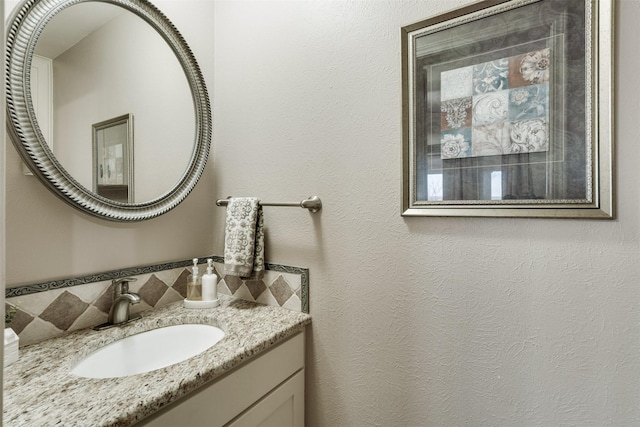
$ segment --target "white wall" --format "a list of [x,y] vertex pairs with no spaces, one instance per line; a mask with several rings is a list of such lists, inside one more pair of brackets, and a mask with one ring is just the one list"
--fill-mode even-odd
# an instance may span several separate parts
[[[307,426],[464,426],[631,426],[640,423],[640,251],[639,138],[640,84],[637,79],[640,1],[624,0],[617,2],[617,143],[618,217],[615,221],[469,218],[401,218],[401,113],[400,28],[450,9],[469,1],[360,0],[260,1],[216,1],[214,48],[215,52],[214,113],[215,195],[256,195],[267,201],[296,201],[314,193],[322,197],[324,209],[316,216],[299,209],[266,208],[267,261],[310,267],[310,303],[312,318],[307,369]],[[222,252],[223,236],[216,232],[214,252]],[[222,230],[223,211],[216,211],[216,230]]]
[[[213,215],[215,207],[213,189],[214,184],[213,165],[211,158],[199,183],[189,197],[174,210],[158,218],[140,223],[122,224],[92,218],[71,208],[48,191],[33,177],[22,175],[20,158],[11,143],[6,148],[6,223],[7,261],[6,282],[8,286],[60,278],[127,267],[152,264],[201,256],[212,253]],[[213,1],[201,0],[159,0],[154,2],[181,32],[197,58],[210,92],[213,84],[213,53],[211,46],[213,35]],[[18,1],[6,1],[5,18],[13,9]]]

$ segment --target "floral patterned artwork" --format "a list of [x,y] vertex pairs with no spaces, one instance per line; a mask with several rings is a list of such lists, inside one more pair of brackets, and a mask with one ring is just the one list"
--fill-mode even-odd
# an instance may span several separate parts
[[441,76],[441,158],[448,159],[549,151],[549,106],[550,48],[535,51],[484,63],[443,72]]

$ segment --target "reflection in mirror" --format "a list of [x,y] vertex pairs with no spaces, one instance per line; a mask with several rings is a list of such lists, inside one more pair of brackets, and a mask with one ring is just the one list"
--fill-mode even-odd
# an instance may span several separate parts
[[[203,76],[187,43],[168,19],[149,0],[24,0],[8,25],[6,41],[6,70],[7,130],[16,149],[29,168],[45,187],[73,207],[93,216],[114,221],[142,221],[162,215],[180,204],[194,188],[204,171],[210,149],[212,129],[211,108]],[[124,111],[136,116],[135,173],[134,203],[123,203],[102,197],[93,192],[91,125],[123,114]],[[47,140],[39,121],[46,122],[36,111],[36,97],[31,84],[31,65],[36,54],[50,57],[52,64],[53,99],[50,103],[53,145]],[[84,25],[98,15],[97,8],[108,7],[117,13],[97,25]],[[83,27],[80,35],[48,35],[58,26],[68,29]],[[46,53],[43,48],[48,40],[70,40],[53,53]],[[78,13],[79,17],[65,18],[70,13]]]
[[[195,137],[195,117],[191,92],[184,72],[176,56],[160,35],[147,23],[135,14],[115,5],[96,2],[73,4],[53,17],[44,30],[36,47],[36,55],[50,59],[52,66],[52,99],[49,108],[37,108],[36,114],[40,128],[48,120],[42,115],[51,113],[51,136],[45,136],[57,160],[84,187],[112,200],[127,203],[143,203],[159,198],[177,184],[185,172],[194,149]],[[92,124],[102,122],[106,118],[119,116],[128,111],[136,117],[136,142],[131,158],[136,160],[131,179],[136,184],[127,186],[129,194],[123,198],[122,191],[113,193],[114,187],[97,191],[92,164]],[[47,90],[40,85],[32,88],[32,92]]]
[[134,203],[133,188],[134,165],[133,152],[133,118],[131,113],[102,122],[93,125],[93,191],[99,195],[108,199],[125,203]]

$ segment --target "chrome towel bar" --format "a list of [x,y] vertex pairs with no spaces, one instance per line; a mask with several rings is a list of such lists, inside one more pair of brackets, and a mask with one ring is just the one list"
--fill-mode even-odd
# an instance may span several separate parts
[[[268,206],[291,207],[299,207],[307,209],[313,213],[320,211],[322,207],[321,199],[317,196],[311,196],[298,203],[294,202],[288,203],[275,203],[259,202],[263,206]],[[216,201],[216,206],[228,206],[228,199],[220,199]]]

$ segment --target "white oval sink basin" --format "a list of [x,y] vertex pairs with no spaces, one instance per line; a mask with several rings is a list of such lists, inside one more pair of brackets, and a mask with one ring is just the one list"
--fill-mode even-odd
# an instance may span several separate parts
[[108,378],[121,377],[148,372],[181,362],[199,354],[211,347],[221,340],[225,334],[221,329],[211,325],[195,324],[184,324],[155,329],[121,339],[99,349],[82,359],[70,372],[75,375],[90,378]]

